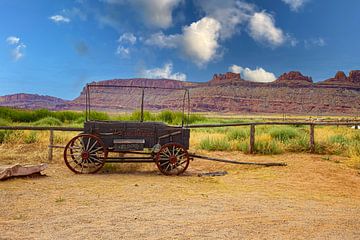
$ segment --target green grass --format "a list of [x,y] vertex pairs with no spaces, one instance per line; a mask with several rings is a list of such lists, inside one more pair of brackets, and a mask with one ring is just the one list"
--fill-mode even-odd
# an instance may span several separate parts
[[269,130],[269,133],[273,140],[274,139],[282,142],[286,142],[299,136],[299,135],[298,131],[294,128],[289,126],[290,127],[274,127]]
[[209,138],[209,137],[204,139],[200,142],[199,147],[200,149],[210,151],[227,151],[231,150],[231,146],[229,142],[224,139],[219,139]]
[[249,129],[239,128],[232,128],[228,130],[226,134],[229,141],[230,140],[243,140],[248,138],[250,134],[250,133]]
[[33,123],[36,126],[61,126],[62,124],[62,123],[59,119],[52,117],[46,117],[44,118],[43,118]]
[[[274,140],[267,141],[265,140],[257,140],[259,141],[255,141],[254,148],[254,153],[268,155],[273,155],[283,153],[283,150],[278,142]],[[250,147],[249,148],[249,143],[246,141],[241,141],[243,142],[239,142],[237,146],[237,149],[245,153],[249,153]]]

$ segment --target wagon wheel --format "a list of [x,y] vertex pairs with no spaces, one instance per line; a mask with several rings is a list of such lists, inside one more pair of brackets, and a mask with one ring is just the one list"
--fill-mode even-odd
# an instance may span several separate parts
[[177,143],[169,143],[164,145],[163,145],[160,150],[157,154],[155,158],[155,161],[157,166],[162,173],[166,175],[179,175],[186,171],[188,167],[190,160],[189,155],[186,149],[181,145]]
[[100,138],[94,135],[90,134],[80,134],[69,141],[65,148],[64,153],[64,157],[65,163],[69,169],[76,173],[95,173],[100,170],[103,166],[107,157],[107,152],[106,148],[104,144]]

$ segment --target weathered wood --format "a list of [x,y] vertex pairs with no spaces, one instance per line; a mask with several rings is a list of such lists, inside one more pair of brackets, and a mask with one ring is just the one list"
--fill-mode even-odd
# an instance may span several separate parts
[[53,159],[53,152],[54,136],[54,131],[52,130],[50,130],[49,140],[48,153],[48,161],[52,161]]
[[315,133],[314,129],[315,125],[311,124],[310,127],[310,152],[313,153],[315,152]]
[[250,126],[250,137],[249,152],[251,154],[253,154],[255,149],[254,146],[255,148],[255,125],[253,124],[251,125]]
[[335,125],[343,126],[347,126],[360,125],[360,122],[309,122],[311,121],[305,122],[288,121],[286,122],[283,121],[279,122],[257,122],[239,123],[235,123],[215,124],[199,124],[189,125],[185,127],[188,128],[207,128],[228,127],[243,126],[256,125],[309,125],[330,126],[337,126]]
[[0,180],[2,180],[10,177],[19,176],[26,176],[31,175],[37,173],[39,173],[47,168],[47,164],[43,163],[44,164],[34,165],[23,165],[23,166],[19,164],[12,165],[8,165],[0,166]]

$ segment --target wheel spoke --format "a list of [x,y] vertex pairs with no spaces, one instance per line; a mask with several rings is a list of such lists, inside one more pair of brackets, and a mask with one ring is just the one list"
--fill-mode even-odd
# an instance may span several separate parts
[[94,152],[96,152],[102,149],[102,147],[99,147],[90,151],[89,152],[90,154]]
[[94,148],[97,143],[96,139],[92,146],[88,149],[89,152]]

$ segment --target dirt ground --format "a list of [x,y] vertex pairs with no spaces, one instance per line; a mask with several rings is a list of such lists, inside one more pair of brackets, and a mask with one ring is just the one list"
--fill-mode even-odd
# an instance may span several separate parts
[[[154,164],[146,165],[107,166],[104,172],[93,175],[75,175],[61,162],[60,157],[45,171],[46,177],[16,178],[0,182],[0,239],[360,239],[360,171],[347,167],[341,157],[303,154],[284,154],[276,156],[251,156],[238,153],[216,153],[205,153],[213,156],[252,161],[288,162],[288,167],[267,167],[243,166],[194,160],[184,176],[169,177],[160,175]],[[198,174],[212,171],[228,171],[228,175],[216,177],[198,177]],[[6,156],[0,156],[0,163],[21,162],[18,158],[6,159]]]

